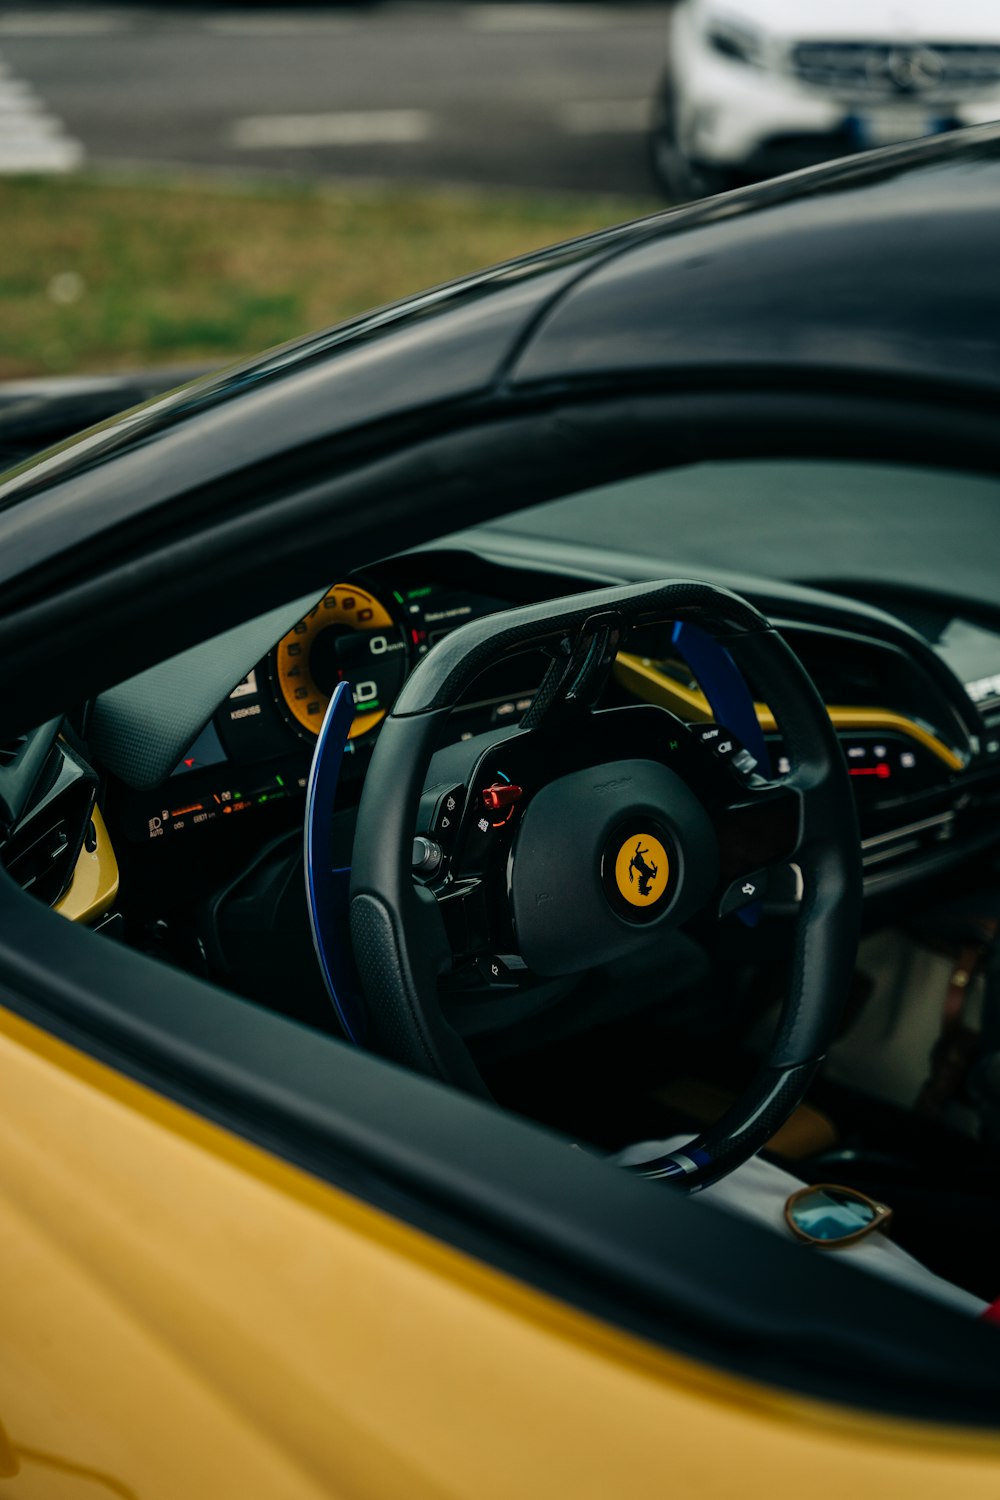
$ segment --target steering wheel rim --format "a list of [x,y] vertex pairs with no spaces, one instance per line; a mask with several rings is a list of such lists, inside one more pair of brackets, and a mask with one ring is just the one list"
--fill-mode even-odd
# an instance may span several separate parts
[[[437,893],[414,879],[410,857],[425,779],[441,729],[465,688],[485,668],[508,655],[541,646],[554,660],[531,710],[510,738],[532,734],[554,715],[592,713],[593,702],[628,632],[641,625],[679,620],[707,632],[736,668],[750,673],[776,717],[792,770],[780,783],[761,780],[747,804],[753,818],[769,799],[783,798],[785,817],[794,802],[797,825],[793,846],[782,850],[781,863],[793,857],[803,879],[791,978],[772,1046],[758,1074],[721,1121],[679,1152],[629,1150],[623,1165],[642,1175],[673,1181],[690,1192],[719,1179],[759,1150],[799,1103],[817,1069],[840,1016],[854,964],[860,919],[861,875],[856,809],[839,743],[816,687],[782,637],[751,604],[729,591],[701,581],[673,580],[643,586],[606,589],[486,617],[452,632],[413,672],[379,735],[361,799],[350,882],[350,931],[368,1019],[368,1045],[396,1061],[479,1095],[489,1094],[464,1043],[441,1009],[437,983],[454,959]],[[676,846],[682,872],[695,867],[692,851]],[[512,900],[520,856],[510,854]],[[677,833],[669,808],[662,826]]]

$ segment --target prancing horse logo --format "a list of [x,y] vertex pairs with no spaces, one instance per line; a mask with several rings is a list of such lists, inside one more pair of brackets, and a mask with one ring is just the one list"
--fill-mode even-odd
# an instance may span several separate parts
[[628,837],[617,844],[614,867],[614,882],[618,896],[631,907],[649,911],[651,915],[667,892],[670,874],[670,861],[664,844],[651,831],[631,831]]
[[658,875],[658,867],[654,864],[648,864],[644,857],[650,851],[641,847],[641,839],[637,841],[635,851],[629,863],[629,880],[631,885],[638,875],[638,891],[641,896],[648,897],[651,893],[652,885]]

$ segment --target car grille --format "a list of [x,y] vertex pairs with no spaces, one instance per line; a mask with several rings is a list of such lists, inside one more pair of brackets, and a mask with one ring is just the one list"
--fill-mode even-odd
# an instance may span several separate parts
[[858,97],[952,97],[980,93],[1000,85],[1000,45],[810,42],[794,45],[791,55],[793,70],[807,84]]

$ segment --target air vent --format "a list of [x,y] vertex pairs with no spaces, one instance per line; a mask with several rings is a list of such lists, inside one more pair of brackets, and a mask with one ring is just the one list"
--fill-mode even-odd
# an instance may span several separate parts
[[56,816],[34,818],[9,840],[3,851],[3,861],[9,873],[23,889],[50,905],[58,900],[71,879],[77,838],[68,820],[54,811]]
[[0,739],[0,828],[12,829],[20,822],[33,798],[37,799],[38,790],[51,763],[51,757],[60,723],[56,718],[35,730]]
[[93,807],[97,784],[97,774],[65,742],[54,740],[54,724],[15,740],[6,741],[0,749],[9,759],[0,762],[0,863],[23,889],[49,905],[57,902],[71,882]]

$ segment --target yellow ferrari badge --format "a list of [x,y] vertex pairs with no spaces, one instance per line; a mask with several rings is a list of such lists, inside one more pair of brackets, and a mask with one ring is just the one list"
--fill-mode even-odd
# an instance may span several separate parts
[[651,834],[632,834],[621,846],[616,858],[615,875],[618,892],[634,907],[649,908],[661,898],[667,887],[669,876],[669,860],[663,844]]

